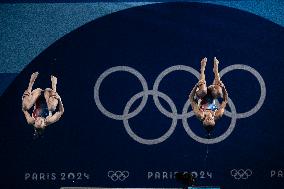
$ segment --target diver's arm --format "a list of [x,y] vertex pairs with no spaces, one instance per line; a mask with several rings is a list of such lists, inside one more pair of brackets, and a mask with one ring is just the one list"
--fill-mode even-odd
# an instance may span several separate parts
[[224,114],[225,108],[228,102],[228,94],[226,89],[224,85],[222,85],[223,99],[222,103],[220,104],[219,108],[215,113],[215,120],[219,119]]
[[24,114],[28,124],[33,125],[35,123],[35,119],[32,117],[30,115],[28,111],[23,109],[24,110],[22,110]]
[[196,84],[192,90],[189,96],[190,101],[192,106],[198,105],[197,104],[194,99],[194,97],[196,90],[198,86],[198,84]]
[[52,115],[53,116],[48,116],[46,119],[46,126],[56,122],[60,119],[64,112],[64,109],[62,101],[59,95],[58,94],[56,98],[58,99],[59,111]]
[[223,96],[223,100],[220,106],[220,108],[225,109],[226,106],[228,102],[228,94],[226,89],[224,85],[222,87]]
[[198,85],[197,83],[191,92],[189,96],[190,101],[192,108],[192,109],[197,117],[200,119],[203,119],[204,116],[203,111],[202,113],[199,109],[199,106],[198,105],[194,99],[194,96],[196,92],[196,90],[198,86]]

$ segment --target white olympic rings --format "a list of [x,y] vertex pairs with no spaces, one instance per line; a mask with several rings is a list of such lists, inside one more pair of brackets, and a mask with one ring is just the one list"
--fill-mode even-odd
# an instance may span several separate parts
[[113,181],[115,181],[113,182],[120,180],[118,181],[123,181],[127,179],[129,176],[129,172],[127,171],[108,171],[108,177]]
[[247,170],[242,169],[236,170],[238,169],[234,169],[230,171],[232,177],[233,177],[237,180],[243,179],[245,180],[249,178],[253,173],[251,169],[245,169]]
[[[159,87],[160,83],[165,76],[174,71],[185,71],[191,73],[197,78],[199,78],[199,72],[191,67],[183,65],[178,65],[172,66],[162,71],[156,79],[153,86],[153,90],[149,90],[145,79],[136,69],[126,66],[118,66],[108,69],[99,76],[94,87],[94,100],[99,110],[107,117],[117,120],[122,120],[125,128],[130,137],[140,143],[150,145],[161,143],[171,136],[177,125],[177,121],[181,119],[184,128],[189,136],[198,142],[206,144],[212,144],[220,142],[227,138],[232,132],[236,124],[236,119],[246,118],[256,113],[260,109],[264,102],[266,95],[266,88],[265,83],[261,75],[253,68],[246,65],[236,64],[227,67],[220,71],[220,77],[233,70],[244,70],[249,72],[255,76],[260,84],[261,94],[259,99],[257,105],[247,112],[241,113],[237,113],[234,105],[231,99],[229,98],[228,102],[231,112],[225,110],[225,115],[232,118],[230,125],[226,132],[218,137],[210,139],[199,137],[191,130],[186,120],[194,115],[193,111],[187,112],[190,105],[190,100],[186,101],[181,114],[179,114],[174,103],[169,96],[159,91]],[[121,115],[112,113],[105,108],[100,101],[99,92],[101,84],[106,77],[111,74],[118,71],[122,71],[130,73],[137,77],[141,83],[143,90],[132,97],[130,99],[127,103],[122,114]],[[172,123],[171,126],[165,134],[156,139],[145,139],[135,134],[130,127],[128,120],[134,117],[140,113],[146,105],[149,95],[152,95],[155,104],[159,111],[166,116],[172,119]],[[159,97],[166,101],[170,107],[172,112],[170,112],[163,107],[159,100]],[[131,112],[129,111],[134,102],[140,98],[143,99],[137,108]]]

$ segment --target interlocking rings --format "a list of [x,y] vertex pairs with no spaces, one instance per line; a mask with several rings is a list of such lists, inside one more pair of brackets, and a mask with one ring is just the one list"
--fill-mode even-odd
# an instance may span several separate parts
[[[229,128],[221,136],[210,139],[199,137],[191,130],[186,120],[194,115],[193,111],[188,112],[190,104],[189,100],[186,101],[181,114],[179,114],[175,105],[169,96],[159,91],[159,87],[160,83],[164,77],[174,71],[185,71],[191,73],[197,78],[199,78],[199,72],[191,67],[183,65],[177,65],[169,67],[160,73],[156,79],[153,86],[153,90],[149,90],[145,79],[136,69],[126,66],[119,66],[113,67],[107,70],[100,75],[94,87],[94,100],[99,110],[107,117],[117,120],[122,120],[125,128],[130,137],[142,144],[151,145],[161,143],[171,136],[177,125],[177,121],[181,119],[184,128],[189,136],[198,142],[206,144],[212,144],[220,142],[227,138],[232,132],[236,124],[237,119],[249,117],[257,112],[263,104],[266,96],[266,89],[264,81],[260,74],[252,67],[245,65],[236,64],[227,67],[220,71],[220,75],[221,77],[227,73],[235,69],[248,71],[256,77],[260,85],[261,91],[260,99],[255,107],[248,111],[243,113],[237,113],[234,105],[231,99],[229,98],[228,102],[231,112],[225,110],[225,115],[232,118]],[[123,114],[120,115],[109,112],[102,104],[100,100],[99,93],[100,87],[104,79],[111,74],[119,71],[124,71],[132,74],[138,78],[142,85],[143,91],[136,94],[128,101],[124,109]],[[155,104],[159,111],[166,116],[172,119],[172,124],[168,131],[160,137],[156,139],[145,139],[135,134],[130,127],[128,120],[134,117],[140,113],[146,105],[149,95],[152,95]],[[129,111],[134,102],[142,97],[142,101],[136,109],[129,113]],[[172,112],[170,112],[163,107],[159,100],[159,97],[166,101],[170,107]]]
[[99,89],[102,82],[106,77],[112,73],[119,71],[123,71],[128,72],[132,74],[138,78],[142,85],[143,89],[143,91],[148,91],[148,88],[147,83],[143,76],[137,71],[134,69],[130,67],[124,66],[116,66],[118,67],[113,67],[107,70],[102,74],[100,76],[97,81],[95,85],[94,92],[94,96],[96,104],[100,111],[105,115],[113,119],[120,120],[129,119],[135,116],[141,112],[145,105],[147,101],[148,97],[146,94],[144,95],[143,96],[141,104],[137,107],[137,109],[130,113],[126,115],[120,115],[114,114],[105,109],[101,102],[99,98]]
[[[158,91],[158,86],[159,88],[160,83],[165,76],[174,71],[184,71],[188,72],[192,74],[198,79],[200,74],[194,69],[188,66],[180,65],[175,65],[177,66],[173,66],[166,69],[162,72],[161,72],[157,78],[154,83],[153,90],[154,91]],[[159,110],[161,112],[168,117],[173,118],[181,119],[184,118],[188,118],[194,115],[193,111],[189,112],[190,113],[184,112],[181,114],[179,114],[175,115],[167,111],[160,103],[158,97],[159,96],[155,93],[153,96],[154,102],[157,107]],[[188,102],[189,103],[190,103],[189,99]]]
[[128,179],[129,173],[128,171],[108,171],[108,176],[113,182],[114,180],[114,182],[119,180],[120,181],[124,181],[127,177]]
[[[185,118],[182,119],[184,129],[185,129],[189,136],[190,136],[197,141],[201,143],[208,144],[212,144],[220,142],[227,138],[232,132],[236,124],[236,110],[234,105],[230,98],[229,100],[228,98],[228,104],[231,109],[233,117],[232,115],[232,117],[230,125],[226,132],[221,135],[218,137],[211,139],[203,138],[198,136],[192,131],[188,125],[187,119]],[[190,104],[188,102],[184,107],[183,112],[187,112],[188,109]]]
[[[249,72],[253,74],[257,79],[260,85],[261,91],[260,97],[255,107],[254,107],[250,110],[244,113],[237,113],[236,116],[238,119],[241,118],[246,118],[254,114],[260,109],[264,102],[266,95],[266,88],[265,83],[261,75],[253,68],[247,65],[235,64],[236,65],[232,65],[225,68],[219,73],[220,77],[233,70],[244,70]],[[230,111],[229,113],[226,109],[224,115],[231,117],[229,116],[232,116]]]
[[241,169],[238,170],[234,169],[230,171],[232,177],[233,177],[237,180],[243,179],[245,180],[249,178],[249,176],[251,176],[253,172],[252,171],[251,169],[245,169],[247,170]]
[[[132,138],[138,142],[149,145],[156,144],[160,143],[164,141],[168,138],[170,137],[170,136],[174,131],[177,124],[177,118],[172,117],[172,123],[170,129],[162,136],[156,139],[144,139],[136,135],[131,129],[129,125],[128,119],[124,119],[123,121],[125,128],[127,132]],[[150,90],[149,91],[143,92],[141,92],[133,96],[127,103],[124,110],[124,114],[127,114],[132,104],[139,98],[144,94],[151,95],[156,95],[164,99],[170,106],[171,110],[172,110],[174,115],[177,115],[177,110],[175,105],[171,99],[166,95],[165,94],[158,91]]]

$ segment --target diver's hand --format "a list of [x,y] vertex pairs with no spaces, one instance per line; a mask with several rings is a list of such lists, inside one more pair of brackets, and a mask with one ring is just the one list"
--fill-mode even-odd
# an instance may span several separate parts
[[199,86],[203,84],[206,84],[206,81],[204,80],[199,80],[197,84],[197,86]]
[[225,85],[224,84],[220,79],[219,83],[220,87],[225,88]]
[[57,92],[56,92],[52,90],[51,91],[51,97],[55,98],[57,98],[55,99],[60,98]]
[[25,90],[23,96],[23,97],[31,95],[31,92],[27,90]]

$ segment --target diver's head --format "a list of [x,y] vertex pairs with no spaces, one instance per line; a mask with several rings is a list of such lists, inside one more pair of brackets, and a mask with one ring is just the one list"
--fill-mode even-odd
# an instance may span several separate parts
[[206,111],[205,116],[203,120],[203,125],[206,127],[212,127],[212,129],[215,125],[215,122],[213,113],[209,112],[207,112]]
[[35,122],[34,127],[38,129],[44,129],[45,125],[45,119],[41,117],[37,117],[35,120]]

